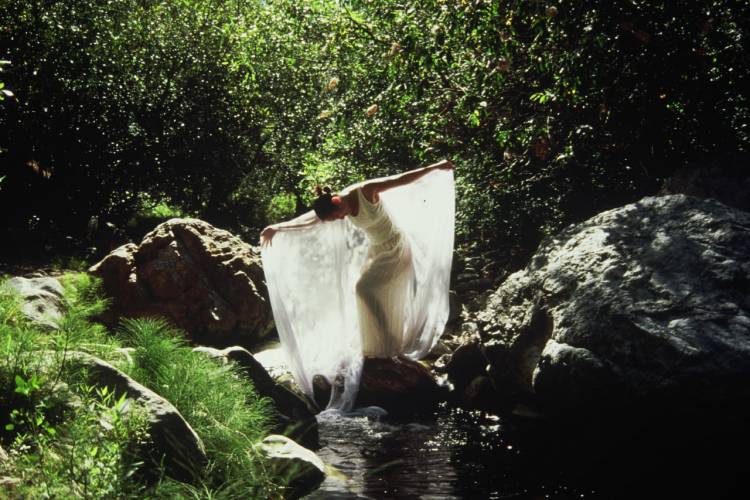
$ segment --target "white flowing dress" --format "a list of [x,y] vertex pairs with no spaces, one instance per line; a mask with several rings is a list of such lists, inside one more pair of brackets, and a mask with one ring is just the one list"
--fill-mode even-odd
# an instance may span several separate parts
[[416,286],[412,255],[408,241],[395,226],[380,202],[374,204],[368,201],[360,188],[356,189],[359,207],[357,215],[350,218],[351,222],[365,232],[369,241],[369,247],[361,275],[356,284],[356,296],[362,352],[363,356],[380,357],[389,357],[401,354],[406,323],[408,301],[413,295]]
[[317,224],[303,230],[276,233],[272,245],[262,249],[263,265],[276,327],[289,366],[298,384],[309,396],[313,396],[313,376],[322,375],[334,386],[328,408],[351,410],[356,398],[364,355],[382,357],[398,355],[419,359],[428,353],[442,334],[448,317],[448,298],[454,236],[455,207],[453,172],[435,169],[412,184],[382,192],[378,203],[370,203],[360,194],[358,216]]

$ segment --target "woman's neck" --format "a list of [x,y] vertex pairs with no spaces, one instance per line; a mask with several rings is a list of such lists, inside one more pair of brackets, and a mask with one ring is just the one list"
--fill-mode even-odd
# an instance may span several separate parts
[[359,201],[357,195],[357,190],[352,190],[344,196],[342,198],[347,205],[349,212],[349,216],[357,216],[359,209]]

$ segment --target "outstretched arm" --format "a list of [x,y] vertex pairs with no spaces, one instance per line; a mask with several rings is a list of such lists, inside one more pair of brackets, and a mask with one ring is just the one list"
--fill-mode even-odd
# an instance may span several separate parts
[[397,187],[409,184],[417,180],[427,173],[436,169],[451,170],[455,167],[450,160],[445,159],[434,164],[392,176],[375,179],[365,182],[361,188],[363,193],[368,200],[373,203],[377,202],[379,193]]
[[290,231],[303,229],[314,225],[321,222],[321,221],[312,209],[296,218],[291,220],[267,226],[261,233],[260,238],[260,242],[261,246],[270,245],[275,234],[280,231]]

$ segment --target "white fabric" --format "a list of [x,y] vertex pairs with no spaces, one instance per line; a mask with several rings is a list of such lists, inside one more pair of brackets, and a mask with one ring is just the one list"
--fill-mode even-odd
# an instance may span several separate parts
[[[412,184],[380,193],[380,203],[372,205],[360,196],[360,210],[353,224],[350,218],[322,223],[303,230],[280,232],[274,236],[272,245],[262,249],[263,264],[277,330],[291,369],[300,387],[312,397],[312,378],[322,374],[334,387],[328,407],[348,410],[352,408],[358,388],[363,356],[362,334],[366,336],[364,344],[368,355],[404,355],[416,360],[428,353],[443,332],[448,316],[448,294],[454,237],[455,203],[453,172],[435,169]],[[369,231],[376,244],[356,224],[367,227],[375,221],[386,227],[381,217],[387,217],[393,227],[378,237],[377,231]],[[378,304],[382,311],[372,315],[372,304]],[[360,318],[360,311],[371,312],[370,316]],[[383,316],[388,326],[382,328]]]
[[358,215],[350,217],[350,222],[365,231],[369,244],[366,260],[355,287],[362,355],[366,356],[379,357],[390,357],[400,354],[406,333],[412,333],[405,328],[408,315],[408,298],[414,295],[415,277],[410,244],[393,223],[381,202],[373,204],[366,199],[361,189],[356,189],[359,206]]

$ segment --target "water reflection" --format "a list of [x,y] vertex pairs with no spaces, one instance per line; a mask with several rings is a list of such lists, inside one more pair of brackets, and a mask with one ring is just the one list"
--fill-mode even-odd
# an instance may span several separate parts
[[641,425],[630,415],[554,424],[546,421],[524,418],[492,416],[458,409],[443,408],[430,419],[413,422],[396,422],[380,419],[370,411],[347,417],[328,411],[319,417],[322,448],[318,453],[323,460],[338,469],[340,473],[330,475],[319,490],[306,497],[312,499],[504,499],[537,500],[550,499],[733,498],[746,497],[745,460],[736,458],[745,456],[750,445],[746,413],[723,411],[700,413],[700,418],[689,418],[684,414],[658,415],[655,411],[640,419]]
[[313,499],[396,498],[400,499],[525,498],[570,498],[590,498],[595,491],[569,486],[554,474],[539,478],[534,470],[525,466],[520,448],[511,441],[503,419],[455,409],[443,409],[429,421],[394,423],[363,416],[345,417],[331,411],[319,417],[322,448],[318,453],[323,460],[336,468],[342,474],[330,476],[317,491],[305,498]]

